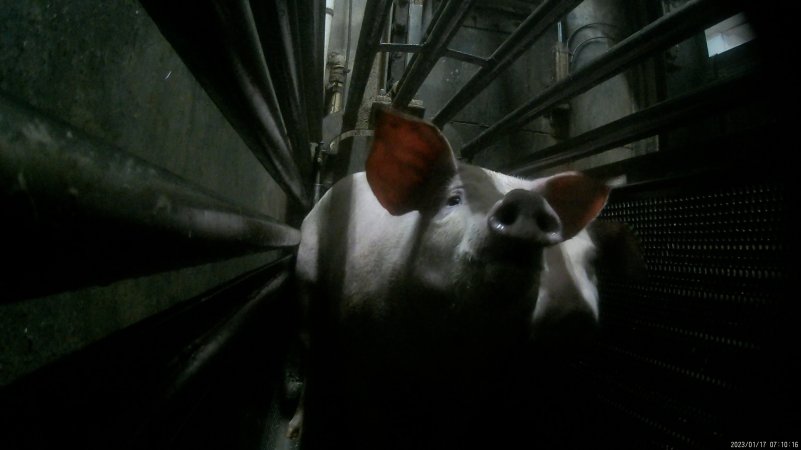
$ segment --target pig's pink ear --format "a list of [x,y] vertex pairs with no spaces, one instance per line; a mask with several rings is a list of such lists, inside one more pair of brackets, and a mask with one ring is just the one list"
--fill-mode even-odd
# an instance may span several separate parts
[[544,180],[544,196],[562,221],[564,239],[568,239],[574,236],[592,221],[600,212],[606,203],[610,189],[605,183],[577,172],[566,172],[549,177]]
[[375,122],[375,133],[371,151],[366,161],[366,176],[371,189],[382,206],[393,215],[401,215],[413,210],[420,209],[438,183],[445,182],[455,174],[456,166],[452,151],[446,139],[434,125],[412,116],[382,108],[376,111]]

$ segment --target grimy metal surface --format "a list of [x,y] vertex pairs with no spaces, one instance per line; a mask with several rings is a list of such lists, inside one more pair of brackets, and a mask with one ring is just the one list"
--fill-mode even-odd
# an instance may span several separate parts
[[269,249],[293,247],[299,243],[299,231],[269,217],[240,208],[166,171],[122,151],[91,141],[79,132],[0,96],[0,193],[3,203],[3,220],[0,225],[4,242],[4,256],[15,264],[6,267],[1,276],[4,300],[29,297],[216,260]]
[[669,14],[662,17],[610,48],[607,53],[553,85],[513,111],[464,146],[461,154],[468,158],[489,145],[509,131],[523,125],[535,117],[546,112],[560,103],[587,90],[620,72],[637,62],[687,38],[703,29],[737,12],[739,5],[735,2],[720,2],[712,0],[694,0]]
[[275,89],[260,42],[258,31],[248,2],[228,2],[216,0],[193,1],[183,0],[164,1],[140,0],[143,6],[184,62],[269,173],[291,198],[305,208],[310,206],[310,193],[307,187],[312,180],[305,180],[294,161],[293,151],[300,152],[310,159],[308,148],[293,149],[289,141],[285,123],[276,95]]

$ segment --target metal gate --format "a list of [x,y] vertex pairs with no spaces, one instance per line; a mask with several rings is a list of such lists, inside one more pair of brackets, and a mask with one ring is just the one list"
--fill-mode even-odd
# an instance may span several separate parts
[[[280,448],[274,430],[285,405],[279,404],[280,367],[292,328],[292,303],[287,287],[300,219],[329,184],[344,174],[331,169],[351,136],[370,133],[363,120],[375,100],[423,113],[416,94],[441,58],[454,58],[477,69],[428,119],[443,128],[543,36],[561,29],[563,18],[582,1],[500,2],[526,12],[523,20],[487,58],[451,48],[451,42],[480,0],[427,2],[431,13],[414,42],[394,42],[388,24],[402,15],[411,29],[414,1],[367,0],[351,71],[330,72],[330,94],[344,95],[339,115],[326,114],[323,43],[326,9],[323,1],[139,1],[222,113],[288,197],[287,224],[237,206],[162,169],[96,141],[72,127],[5,96],[0,97],[0,143],[4,248],[3,302],[25,302],[49,294],[250,253],[281,249],[274,262],[153,316],[11,383],[0,392],[3,448],[39,448],[72,443],[85,447],[161,447]],[[511,157],[493,170],[529,177],[647,138],[658,139],[659,149],[586,169],[603,177],[625,176],[599,220],[627,223],[641,243],[648,273],[640,277],[600,267],[601,333],[597,346],[563,368],[572,395],[545,399],[553,415],[534,413],[511,421],[517,427],[539,419],[552,435],[532,434],[530,446],[648,448],[797,447],[799,438],[797,331],[789,262],[796,249],[790,220],[796,194],[787,150],[792,150],[793,116],[779,106],[795,107],[795,81],[784,62],[792,50],[785,35],[796,16],[792,7],[727,1],[695,0],[684,2],[656,2],[658,15],[640,29],[616,39],[602,55],[578,67],[567,66],[552,83],[464,142],[458,150],[462,159],[479,163],[508,134],[543,116],[555,117],[569,100],[638,65],[663,59],[675,45],[742,11],[757,32],[745,61],[721,62],[722,72],[710,82],[671,96],[661,90],[645,107],[610,122]],[[409,54],[395,83],[376,93],[374,63],[379,54]],[[656,77],[666,68],[657,64]]]

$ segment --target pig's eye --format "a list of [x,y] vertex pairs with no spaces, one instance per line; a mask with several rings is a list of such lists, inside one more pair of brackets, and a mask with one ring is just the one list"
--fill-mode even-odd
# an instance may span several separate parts
[[461,193],[458,193],[450,195],[446,201],[446,205],[449,206],[454,206],[458,205],[462,203],[462,197]]

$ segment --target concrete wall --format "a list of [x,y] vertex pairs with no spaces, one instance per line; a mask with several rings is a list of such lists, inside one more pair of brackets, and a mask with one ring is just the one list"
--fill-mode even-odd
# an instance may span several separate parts
[[[0,1],[0,92],[33,106],[98,139],[121,148],[211,190],[237,204],[283,219],[286,203],[284,195],[203,91],[137,1],[60,0]],[[0,302],[0,386],[16,378],[85,345],[274,258],[268,253],[214,263],[11,304]]]

